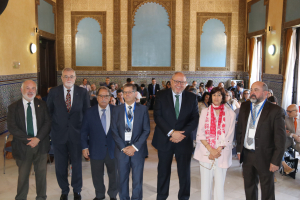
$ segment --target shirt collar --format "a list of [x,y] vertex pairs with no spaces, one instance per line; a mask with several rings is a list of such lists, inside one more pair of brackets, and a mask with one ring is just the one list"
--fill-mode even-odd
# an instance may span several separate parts
[[[102,111],[103,108],[100,107],[98,103],[98,107],[99,111]],[[105,109],[107,111],[109,108],[109,104],[108,104]]]
[[254,104],[254,105],[258,105],[258,107],[261,107],[265,101],[264,99],[263,101],[258,104]]
[[182,92],[179,94],[174,93],[172,89],[172,94],[176,99],[175,95],[179,95],[180,98],[182,96]]
[[126,107],[128,108],[130,105],[133,109],[135,102],[133,104],[129,105],[125,102]]
[[[24,105],[28,104],[29,102],[29,101],[28,101],[22,97],[22,101]],[[34,101],[33,99],[31,102],[30,100],[30,103],[33,105]]]
[[[74,89],[74,85],[69,89],[70,91],[71,93]],[[62,87],[64,87],[64,91],[66,91],[66,93],[68,89],[64,86]]]

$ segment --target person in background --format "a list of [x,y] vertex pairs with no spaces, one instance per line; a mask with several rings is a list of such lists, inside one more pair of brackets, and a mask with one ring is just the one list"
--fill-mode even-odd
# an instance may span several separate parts
[[110,90],[110,78],[108,77],[107,76],[104,83],[101,83],[100,81],[100,86],[104,86],[109,88]]
[[166,90],[171,88],[171,84],[170,81],[167,81],[166,86],[163,90]]
[[117,90],[115,88],[115,83],[110,83],[110,88],[111,92],[115,99],[117,96]]
[[132,82],[131,78],[127,78],[126,80],[126,84],[131,84],[131,80]]
[[84,78],[82,83],[79,87],[85,88],[88,92],[91,90],[91,86],[87,84],[89,83],[88,82],[86,78]]
[[212,80],[208,80],[206,85],[205,86],[205,90],[206,92],[210,92],[212,90],[213,86],[213,81]]
[[242,97],[239,101],[240,104],[247,101],[248,100],[250,100],[250,90],[247,89],[246,88],[242,94]]
[[36,94],[35,98],[40,99],[38,100],[42,100],[42,99],[41,95],[37,94]]
[[[197,86],[197,81],[193,80],[192,85],[196,90],[198,89]],[[198,91],[197,90],[197,92],[198,92]]]
[[149,97],[150,101],[150,105],[149,110],[152,110],[153,108],[154,103],[156,95],[156,94],[160,89],[160,88],[159,84],[156,83],[156,79],[154,78],[152,78],[152,84],[149,84],[148,87]]
[[96,86],[95,84],[91,84],[91,90],[89,91],[90,101],[90,105],[93,106],[98,104],[97,99],[97,95]]
[[224,88],[224,82],[219,82],[218,87],[220,88]]
[[226,104],[225,102],[225,106],[226,106],[234,111],[238,108],[240,108],[240,106],[238,102],[234,99],[233,100],[232,93],[231,91],[226,91],[225,100]]
[[112,136],[111,126],[112,120],[111,121],[113,109],[116,106],[109,105],[109,102],[111,95],[110,89],[104,86],[100,86],[99,90],[97,92],[97,98],[98,104],[86,110],[83,118],[81,132],[80,131],[81,137],[82,154],[86,159],[90,159],[91,171],[92,175],[92,179],[95,190],[96,198],[93,200],[98,200],[105,199],[104,170],[104,165],[106,166],[109,182],[108,190],[107,192],[111,200],[116,200],[116,198],[118,191],[117,164],[117,159],[115,156],[115,142]]
[[199,87],[206,88],[204,86],[204,82],[200,82]]
[[[43,101],[35,98],[37,87],[35,82],[31,80],[24,81],[21,87],[22,99],[19,100],[11,104],[8,108],[7,121],[8,132],[13,135],[13,139],[11,143],[12,147],[12,154],[18,167],[18,171],[17,194],[15,199],[27,199],[27,196],[29,188],[29,180],[32,164],[34,168],[36,183],[36,200],[45,200],[47,197],[46,193],[47,185],[46,177],[47,173],[47,154],[50,149],[50,143],[49,136],[51,125],[51,120],[48,112],[46,103]],[[1,199],[6,199],[2,195]]]
[[113,95],[110,97],[109,105],[110,104],[114,106],[116,106],[116,100]]
[[166,82],[164,81],[162,81],[162,87],[163,89],[166,88]]
[[268,97],[267,95],[268,98],[272,96],[273,96],[273,90],[269,89],[268,90]]
[[118,90],[119,88],[117,83],[115,83],[115,90]]
[[202,100],[198,103],[199,114],[201,114],[202,110],[209,107],[210,105],[209,99],[210,95],[210,94],[209,92],[205,92],[202,96]]
[[244,88],[244,85],[242,83],[238,83],[235,91],[235,95],[238,102],[242,97],[241,96],[243,92]]
[[123,90],[119,89],[118,88],[117,93],[116,105],[121,105],[125,103],[123,96]]
[[225,94],[223,89],[216,87],[211,90],[209,101],[211,105],[203,110],[200,117],[199,122],[196,140],[196,147],[194,155],[194,158],[199,161],[200,165],[201,185],[201,200],[210,200],[212,197],[213,183],[214,181],[214,199],[220,200],[224,200],[224,186],[227,169],[232,165],[232,144],[234,136],[235,124],[235,113],[229,108],[225,107]]
[[204,87],[199,86],[199,93],[201,97],[203,96],[204,92]]
[[140,91],[142,97],[148,99],[148,91],[146,87],[145,88],[145,84],[141,84]]
[[43,101],[47,102],[48,95],[50,90],[52,87],[48,87],[47,91],[47,95],[43,97],[42,98]]
[[235,89],[236,88],[235,84],[236,85],[235,81],[231,81],[231,86],[227,88],[228,91],[234,88]]
[[276,105],[278,105],[278,101],[276,97],[274,96],[270,96],[269,98],[268,96],[268,101],[270,101],[272,103]]

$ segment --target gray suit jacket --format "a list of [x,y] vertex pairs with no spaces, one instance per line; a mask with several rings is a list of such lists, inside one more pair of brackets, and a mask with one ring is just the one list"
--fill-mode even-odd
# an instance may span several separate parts
[[[12,153],[14,158],[19,160],[23,160],[25,159],[27,143],[29,142],[28,138],[31,138],[27,134],[26,130],[26,126],[24,108],[23,103],[21,99],[11,104],[8,108],[7,121],[8,131],[13,135],[13,139],[11,143],[12,145]],[[47,106],[45,102],[36,98],[34,100],[37,124],[37,135],[36,137],[40,139],[39,145],[38,143],[40,153],[48,153],[50,147],[50,143],[49,136],[51,125],[51,120],[49,116]]]
[[290,132],[291,133],[286,133],[286,135],[287,135],[285,148],[287,149],[289,147],[294,144],[294,139],[289,136],[293,133],[296,133],[294,123],[294,119],[290,117],[286,116],[285,118],[286,130],[289,130]]

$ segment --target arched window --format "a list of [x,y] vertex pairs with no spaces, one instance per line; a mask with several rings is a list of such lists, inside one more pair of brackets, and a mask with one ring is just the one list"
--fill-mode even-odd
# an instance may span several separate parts
[[171,67],[171,28],[167,25],[169,25],[169,18],[168,13],[163,6],[155,3],[146,3],[139,8],[135,14],[134,20],[135,24],[132,29],[132,66],[136,66],[167,67]]
[[201,38],[201,43],[200,50],[201,48],[200,57],[200,67],[226,67],[226,55],[227,41],[227,37],[225,33],[225,27],[223,23],[219,20],[215,19],[208,19],[203,26]]
[[76,51],[76,66],[102,66],[102,36],[101,31],[100,33],[101,28],[99,24],[95,19],[89,18],[83,18],[79,23],[77,27],[77,31],[75,39]]

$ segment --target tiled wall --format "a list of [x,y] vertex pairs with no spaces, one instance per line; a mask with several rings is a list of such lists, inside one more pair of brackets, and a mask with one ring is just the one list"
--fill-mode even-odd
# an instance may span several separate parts
[[281,105],[282,99],[283,81],[283,77],[282,75],[270,74],[263,74],[263,82],[265,82],[268,86],[268,88],[273,90],[274,94],[274,95],[278,100],[278,105],[282,106]]
[[18,100],[22,97],[20,89],[21,87],[22,82],[26,80],[32,80],[36,82],[37,80],[37,74],[35,73],[32,73],[28,74],[24,74],[8,75],[0,76],[0,135],[7,132],[7,121],[6,123],[7,112],[8,106],[12,103]]

